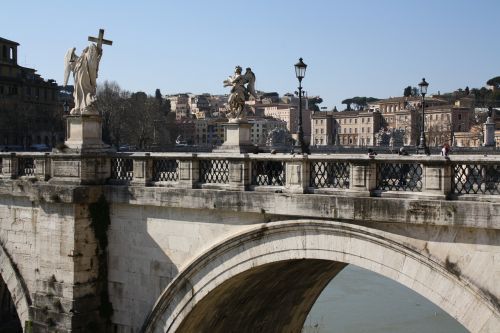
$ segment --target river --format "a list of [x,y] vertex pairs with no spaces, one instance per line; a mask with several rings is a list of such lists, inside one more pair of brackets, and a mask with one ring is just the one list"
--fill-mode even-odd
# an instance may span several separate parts
[[314,305],[306,321],[303,331],[305,333],[325,333],[329,332],[350,333],[385,333],[389,332],[404,333],[430,332],[435,333],[464,333],[468,332],[464,327],[438,307],[415,292],[385,277],[350,264],[329,283]]

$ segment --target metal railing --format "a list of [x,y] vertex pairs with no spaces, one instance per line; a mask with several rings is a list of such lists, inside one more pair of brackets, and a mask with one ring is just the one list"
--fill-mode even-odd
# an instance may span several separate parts
[[493,165],[489,164],[455,164],[453,170],[453,192],[457,194],[485,194],[496,195],[500,194],[500,164]]
[[423,170],[422,165],[418,163],[377,163],[377,183],[376,189],[383,191],[404,191],[421,192],[423,184],[422,185]]
[[179,179],[179,162],[174,159],[153,159],[153,165],[152,180],[156,182],[159,181],[167,181],[174,182]]
[[314,188],[331,188],[348,189],[350,180],[350,166],[349,162],[343,161],[310,161],[310,186]]
[[131,181],[133,178],[133,158],[111,158],[111,175],[110,180],[126,181]]
[[229,161],[226,159],[216,159],[210,160],[204,159],[200,161],[200,183],[223,184],[229,183]]
[[34,176],[36,171],[36,166],[35,159],[32,157],[22,157],[18,159],[18,176]]
[[285,162],[281,161],[269,160],[252,160],[252,177],[251,184],[254,185],[261,186],[265,185],[272,186],[284,186],[286,181],[286,166]]

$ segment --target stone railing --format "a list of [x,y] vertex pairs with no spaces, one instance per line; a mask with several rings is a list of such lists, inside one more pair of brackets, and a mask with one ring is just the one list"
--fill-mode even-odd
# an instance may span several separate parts
[[308,156],[281,154],[149,153],[74,154],[25,153],[0,153],[0,172],[2,179],[29,179],[54,183],[99,184],[116,185],[222,189],[244,191],[272,191],[280,193],[308,193],[331,194],[336,193],[377,196],[428,196],[444,199],[500,196],[500,156],[484,157],[459,155],[446,158],[439,156],[401,156],[388,154],[375,156],[339,154],[316,154]]

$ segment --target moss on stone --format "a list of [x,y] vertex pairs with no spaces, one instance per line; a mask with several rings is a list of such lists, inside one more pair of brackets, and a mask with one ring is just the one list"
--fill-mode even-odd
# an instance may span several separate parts
[[109,210],[109,205],[104,195],[101,195],[97,201],[89,205],[89,210],[91,221],[91,226],[94,232],[95,237],[98,243],[97,255],[99,264],[98,269],[98,279],[100,282],[100,303],[99,312],[101,317],[106,321],[108,325],[111,323],[111,317],[113,313],[112,303],[109,300],[109,294],[107,281],[108,277],[107,249],[108,243],[107,232],[111,222]]

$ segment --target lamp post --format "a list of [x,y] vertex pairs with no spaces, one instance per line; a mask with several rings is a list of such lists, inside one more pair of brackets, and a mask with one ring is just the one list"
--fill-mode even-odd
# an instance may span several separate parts
[[63,104],[63,109],[64,115],[70,114],[69,113],[69,105],[66,99]]
[[297,147],[297,152],[303,154],[309,154],[309,150],[307,146],[304,141],[304,136],[302,124],[302,89],[301,82],[305,75],[307,65],[304,63],[302,58],[300,58],[298,63],[294,65],[295,67],[296,76],[299,82],[298,92],[299,98],[299,107],[298,130],[298,134],[297,132],[298,140]]
[[421,127],[420,140],[419,145],[417,149],[417,152],[421,154],[429,154],[428,149],[426,145],[425,134],[425,96],[427,92],[427,88],[429,84],[425,81],[424,77],[421,82],[418,84],[420,89],[420,92],[422,96],[422,116]]

